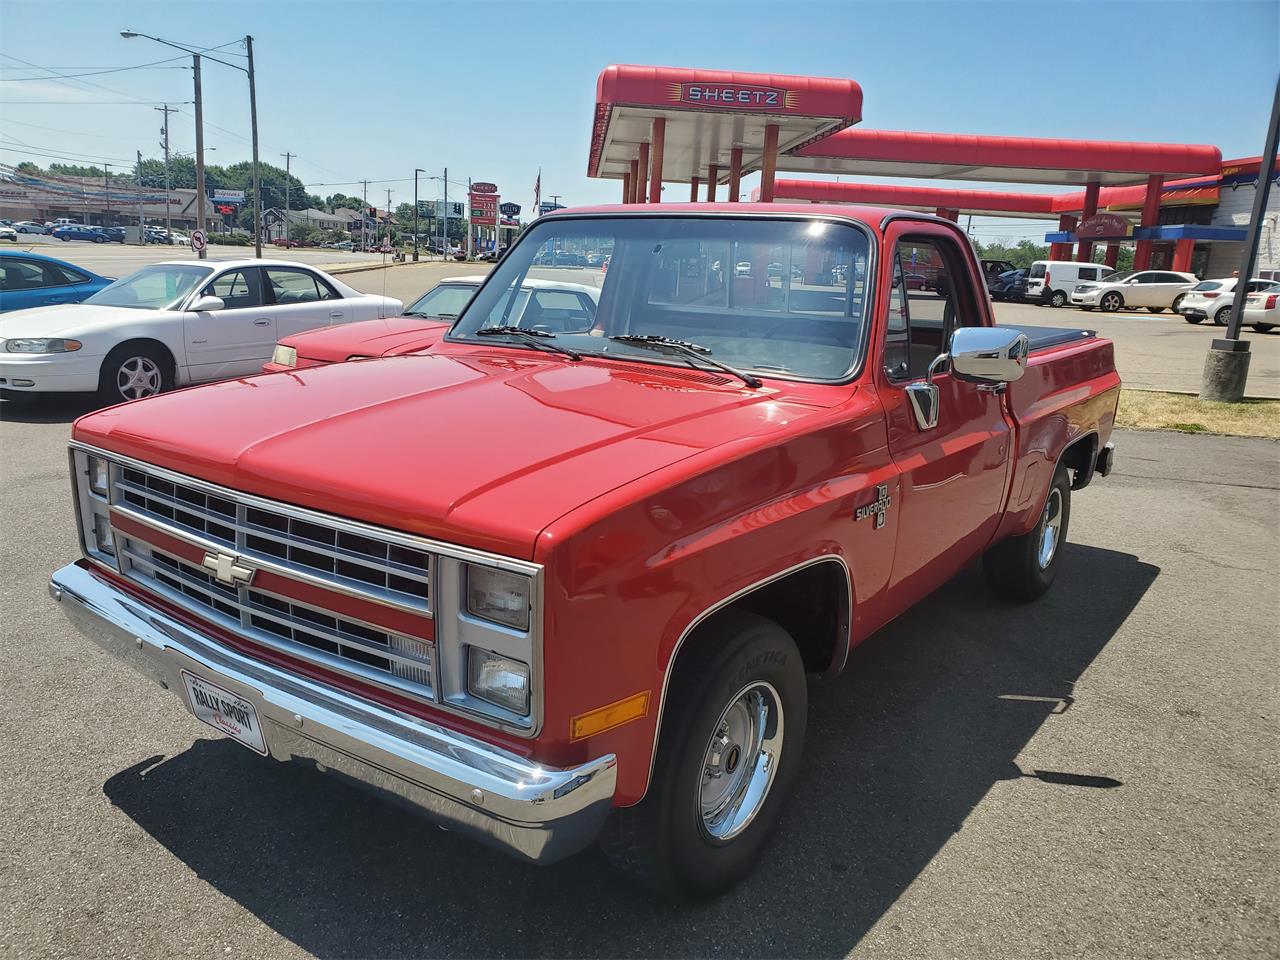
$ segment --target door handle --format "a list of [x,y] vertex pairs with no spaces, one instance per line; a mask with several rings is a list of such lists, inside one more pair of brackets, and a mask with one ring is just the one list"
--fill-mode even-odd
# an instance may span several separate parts
[[256,326],[266,326],[270,325],[271,321],[269,318],[260,318],[254,320],[253,323]]
[[340,311],[334,311],[329,314],[330,319],[342,319],[345,314]]

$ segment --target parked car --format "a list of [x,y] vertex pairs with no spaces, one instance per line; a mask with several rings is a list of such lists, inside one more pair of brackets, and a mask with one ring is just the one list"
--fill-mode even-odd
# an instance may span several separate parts
[[[412,304],[401,316],[303,332],[280,341],[271,359],[263,368],[264,372],[276,372],[350,360],[406,354],[430,348],[442,338],[485,279],[484,274],[446,278]],[[505,322],[515,327],[526,326],[532,331],[589,326],[594,318],[600,290],[594,286],[527,277]]]
[[51,230],[61,226],[71,226],[80,225],[73,218],[65,217],[61,217],[48,222],[44,225]]
[[188,245],[190,242],[190,236],[178,231],[173,231],[169,237],[171,243],[175,245]]
[[[819,763],[803,767],[808,675],[838,675],[853,647],[979,558],[996,592],[1029,601],[1089,560],[1064,548],[1074,500],[1112,465],[1110,438],[1120,388],[1110,343],[1080,331],[997,328],[970,242],[953,224],[907,212],[823,206],[820,232],[807,206],[702,204],[692,216],[661,207],[561,211],[537,219],[430,352],[241,380],[171,394],[76,420],[70,464],[83,557],[53,574],[49,592],[74,625],[115,656],[156,678],[200,720],[260,755],[297,760],[401,802],[530,862],[558,861],[599,838],[618,866],[672,896],[714,896],[748,873],[800,777],[828,776]],[[506,322],[538,250],[582,235],[608,236],[619,261],[604,274],[605,325],[535,332]],[[875,266],[862,285],[739,284],[723,270],[718,297],[708,265],[736,229],[745,243],[817,262],[858,260]],[[926,247],[966,279],[934,304],[892,295],[903,283],[891,273],[906,247]],[[669,280],[702,272],[698,297],[671,302]],[[170,832],[208,832],[171,810]],[[658,248],[675,270],[654,270]]]
[[1003,301],[1019,302],[1025,299],[1029,270],[1024,268],[1005,271],[989,283],[989,292],[994,300]]
[[398,299],[362,294],[319,270],[295,262],[252,260],[166,262],[147,266],[88,297],[85,303],[45,307],[0,318],[0,381],[12,392],[29,395],[51,392],[98,392],[105,403],[147,397],[178,386],[259,372],[281,336],[320,326],[398,315],[404,307]]
[[1012,262],[1005,260],[983,258],[979,260],[988,291],[992,291],[993,285],[1000,276],[1017,268]]
[[1257,332],[1266,333],[1280,326],[1280,282],[1272,282],[1272,285],[1260,291],[1247,294],[1242,318],[1242,322],[1251,326]]
[[9,242],[17,243],[18,239],[18,233],[13,227],[6,225],[4,226],[0,226],[0,240],[11,241]]
[[112,226],[100,228],[103,234],[109,242],[125,243],[127,234],[126,228],[119,226]]
[[924,290],[927,286],[927,278],[922,274],[910,272],[905,272],[903,276],[904,285],[907,290]]
[[1025,299],[1030,302],[1045,304],[1056,308],[1067,305],[1075,288],[1083,282],[1098,280],[1111,273],[1111,268],[1101,265],[1071,261],[1035,261],[1031,265],[1027,280]]
[[12,225],[18,234],[29,234],[44,235],[48,233],[48,228],[42,224],[32,221],[20,221]]
[[58,304],[78,303],[112,283],[113,279],[100,276],[75,265],[36,253],[16,251],[0,251],[0,312],[12,311]]
[[88,241],[98,243],[107,243],[109,238],[100,227],[77,224],[63,225],[54,227],[50,233],[53,237],[64,242],[74,241]]
[[[1199,324],[1210,317],[1217,326],[1226,326],[1231,312],[1235,290],[1239,282],[1237,277],[1200,281],[1182,297],[1176,309],[1188,323]],[[1254,292],[1270,288],[1276,281],[1261,279],[1249,280],[1247,292]]]
[[1169,271],[1146,270],[1111,274],[1097,282],[1077,284],[1071,294],[1071,303],[1089,311],[1096,307],[1106,312],[1145,307],[1151,312],[1158,313],[1171,308],[1177,312],[1185,294],[1198,284],[1198,278],[1194,274]]

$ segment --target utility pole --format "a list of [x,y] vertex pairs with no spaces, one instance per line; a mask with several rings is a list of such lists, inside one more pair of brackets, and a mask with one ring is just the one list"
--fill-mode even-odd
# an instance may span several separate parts
[[366,180],[362,182],[363,187],[361,217],[361,242],[362,252],[367,252],[367,231],[368,213],[367,190],[370,181]]
[[418,239],[419,225],[419,174],[426,172],[420,168],[415,168],[414,175],[414,213],[413,262],[418,262],[419,258],[419,243]]
[[256,258],[262,258],[262,221],[259,164],[259,148],[253,46],[253,37],[246,35],[245,40],[247,55],[247,71],[249,87],[252,135],[252,174],[254,198],[254,241]]
[[104,185],[106,205],[106,219],[110,221],[111,215],[110,180],[110,164],[104,162]]
[[448,242],[448,223],[450,210],[448,203],[448,173],[447,166],[444,170],[443,184],[444,200],[443,235],[441,249],[442,261],[447,260]]
[[392,192],[391,188],[386,188],[387,200],[387,217],[386,230],[383,245],[387,247],[391,246],[392,217],[391,200],[391,196]]
[[287,152],[281,155],[286,159],[286,193],[285,230],[286,248],[288,250],[291,237],[290,204],[290,179],[291,159],[293,154]]
[[559,205],[558,201],[559,201],[561,195],[549,195],[553,206],[558,207]]
[[[195,53],[192,58],[194,82],[195,105],[196,177],[196,213],[197,229],[203,233],[206,229],[205,201],[206,197],[204,159],[203,115],[201,80],[201,56]],[[207,244],[198,251],[198,258],[202,260],[207,258]]]
[[469,261],[473,255],[473,243],[474,225],[472,222],[472,211],[471,207],[472,199],[472,178],[468,176],[467,213],[467,232],[466,255]]
[[166,235],[171,237],[172,232],[171,213],[171,195],[172,187],[171,178],[170,155],[169,114],[178,112],[177,108],[171,108],[167,104],[152,109],[163,112],[164,118],[164,124],[162,130],[163,140],[161,145],[164,151],[165,181],[166,198],[165,203],[165,211]]
[[145,220],[143,206],[141,176],[142,166],[142,155],[139,149],[136,155],[136,163],[135,182],[138,192],[138,214],[139,244],[145,246]]

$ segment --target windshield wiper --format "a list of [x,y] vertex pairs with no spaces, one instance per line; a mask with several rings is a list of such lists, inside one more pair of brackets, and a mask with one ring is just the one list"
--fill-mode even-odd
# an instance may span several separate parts
[[405,316],[419,317],[427,319],[440,320],[451,320],[456,319],[457,314],[447,313],[428,313],[420,311],[407,310],[402,314]]
[[657,335],[614,335],[609,340],[626,343],[668,354],[675,354],[702,361],[742,380],[748,387],[755,389],[764,385],[760,379],[721,361],[711,358],[711,349],[695,343]]
[[579,361],[583,359],[582,355],[568,348],[545,342],[549,339],[554,339],[556,335],[548,331],[523,328],[511,325],[498,326],[482,328],[473,332],[475,336],[492,336],[503,335],[520,337],[532,346],[564,355],[575,361]]

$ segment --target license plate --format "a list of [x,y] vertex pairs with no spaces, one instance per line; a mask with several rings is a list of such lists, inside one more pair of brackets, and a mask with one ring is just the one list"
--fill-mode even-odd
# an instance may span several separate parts
[[254,751],[264,756],[268,755],[264,737],[253,703],[217,685],[183,670],[182,674],[192,712],[198,719]]

